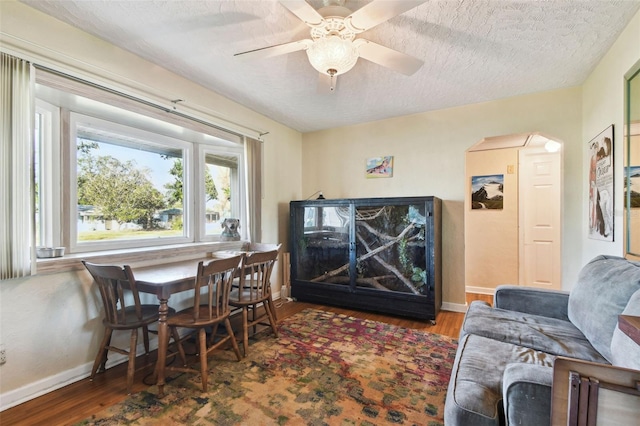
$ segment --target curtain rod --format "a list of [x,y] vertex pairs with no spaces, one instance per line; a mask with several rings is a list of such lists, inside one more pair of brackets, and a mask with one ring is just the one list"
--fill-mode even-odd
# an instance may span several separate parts
[[[170,108],[114,89],[66,73],[58,70],[34,63],[32,64],[35,68],[84,84],[97,89],[105,91],[142,104],[198,123],[219,130],[241,137],[251,137],[251,136],[232,130],[192,116],[175,110],[177,103],[185,101],[181,99],[170,100],[174,107]],[[257,139],[262,141],[262,136],[270,133],[247,128],[258,135]],[[245,127],[240,125],[240,127]]]

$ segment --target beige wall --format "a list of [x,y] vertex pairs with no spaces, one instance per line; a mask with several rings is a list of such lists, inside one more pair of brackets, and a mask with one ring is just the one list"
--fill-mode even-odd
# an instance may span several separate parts
[[[17,2],[2,0],[0,4],[0,49],[43,65],[95,81],[112,88],[128,92],[162,105],[170,105],[170,99],[185,99],[180,107],[182,111],[204,119],[239,128],[245,127],[269,132],[264,144],[264,191],[262,221],[263,226],[262,241],[287,243],[288,215],[288,200],[301,198],[301,134],[127,52],[60,22]],[[86,271],[70,272],[59,273],[0,282],[0,342],[6,348],[7,364],[0,366],[1,410],[25,398],[29,398],[88,376],[102,333],[99,300]],[[274,274],[277,287],[282,277],[278,269]],[[174,296],[172,303],[180,299]]]
[[[484,137],[539,132],[564,143],[564,188],[580,188],[582,180],[581,101],[581,88],[571,88],[401,117],[307,134],[303,135],[303,194],[310,194],[321,188],[327,198],[389,196],[433,195],[443,199],[443,302],[457,306],[465,304],[465,273],[464,203],[467,185],[465,170],[465,151]],[[574,254],[580,252],[580,228],[576,223],[581,211],[579,191],[565,192],[563,219],[563,286],[569,289],[581,265],[580,258]],[[388,179],[366,179],[363,171],[366,157],[394,155],[394,176]],[[485,266],[497,268],[502,266],[493,262]]]
[[[519,284],[519,249],[518,226],[519,217],[518,176],[518,148],[468,152],[466,156],[465,201],[465,231],[464,235],[465,245],[465,287],[467,291],[482,293],[493,293],[493,289],[502,284]],[[504,197],[502,210],[471,209],[471,176],[493,175],[494,174],[504,174]],[[513,166],[513,173],[508,173],[507,166]]]
[[[586,195],[580,200],[582,208],[581,221],[581,235],[582,241],[581,260],[583,264],[598,254],[623,255],[623,208],[624,204],[623,181],[623,116],[624,75],[640,58],[640,12],[638,12],[603,59],[597,66],[583,85],[582,125],[583,157],[582,162],[584,171],[588,171],[589,153],[586,144],[592,139],[610,125],[614,124],[614,242],[606,242],[594,240],[587,237],[588,212]],[[583,172],[582,194],[587,194],[587,176]]]

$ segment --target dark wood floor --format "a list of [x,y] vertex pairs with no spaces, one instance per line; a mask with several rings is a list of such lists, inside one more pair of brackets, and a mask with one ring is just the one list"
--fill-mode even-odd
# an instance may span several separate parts
[[[127,397],[125,387],[126,363],[109,369],[104,373],[97,375],[94,381],[85,379],[7,410],[0,413],[0,422],[1,426],[16,425],[63,425],[72,424],[123,400]],[[445,311],[441,311],[436,320],[436,325],[432,325],[429,321],[419,321],[405,318],[299,302],[280,303],[276,301],[279,319],[288,317],[307,308],[312,308],[349,315],[355,317],[388,323],[399,326],[427,331],[457,338],[465,314]],[[146,389],[155,363],[156,353],[154,352],[148,356],[137,357],[135,378],[132,392],[136,392]],[[492,296],[468,294],[467,301],[482,300],[492,303]]]

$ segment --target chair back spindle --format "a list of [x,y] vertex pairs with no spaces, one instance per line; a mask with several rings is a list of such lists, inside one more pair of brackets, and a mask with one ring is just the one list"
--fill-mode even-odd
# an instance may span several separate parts
[[[118,327],[126,327],[132,320],[136,321],[141,321],[143,317],[139,293],[137,290],[135,279],[130,267],[126,265],[122,267],[113,265],[99,265],[83,261],[83,264],[92,276],[99,289],[105,313],[104,321]],[[132,309],[135,313],[135,319],[128,315]],[[128,301],[127,295],[131,295],[131,301]]]
[[265,298],[269,297],[271,293],[270,279],[272,271],[278,256],[278,250],[266,252],[255,252],[247,257],[244,265],[243,272],[240,277],[240,288],[243,290],[238,292],[238,301],[242,302],[251,301],[261,301]]
[[229,296],[233,280],[238,270],[242,270],[245,257],[243,255],[233,257],[226,259],[219,259],[208,263],[200,262],[197,272],[193,308],[193,319],[194,323],[205,321],[210,322],[229,315],[230,311],[229,302]]

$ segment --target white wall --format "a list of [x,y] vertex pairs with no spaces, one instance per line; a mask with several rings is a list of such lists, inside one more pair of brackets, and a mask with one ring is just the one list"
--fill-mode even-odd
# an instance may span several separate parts
[[[307,134],[303,135],[303,194],[309,195],[321,188],[327,198],[387,196],[433,195],[443,199],[443,302],[455,305],[465,305],[464,204],[466,187],[465,170],[465,151],[485,137],[540,132],[564,143],[564,158],[565,188],[582,188],[581,88],[571,88],[407,116]],[[566,190],[563,217],[563,268],[564,286],[570,288],[581,266],[580,249],[580,228],[577,223],[582,211],[579,191]],[[365,158],[383,155],[394,155],[394,175],[388,179],[366,179],[364,171]]]
[[[169,106],[171,99],[185,99],[183,110],[207,120],[269,132],[264,145],[264,191],[262,221],[262,241],[287,243],[288,215],[288,201],[301,197],[301,134],[155,65],[14,1],[0,2],[0,50],[67,72]],[[6,348],[7,364],[0,366],[0,409],[6,408],[25,398],[32,397],[88,375],[102,334],[99,300],[87,271],[70,271],[47,275],[37,275],[29,278],[1,281],[0,286],[0,343]],[[273,273],[278,286],[282,272],[278,270]]]
[[[583,264],[598,254],[607,254],[620,256],[624,255],[623,238],[623,208],[624,204],[623,185],[623,125],[624,113],[623,104],[624,88],[624,75],[640,58],[640,11],[635,16],[583,85],[583,124],[582,128],[583,156],[583,177],[581,186],[583,197],[582,203],[581,230],[582,245],[581,258]],[[585,198],[588,190],[587,175],[589,160],[587,143],[612,123],[614,127],[614,242],[606,242],[589,239],[587,230],[588,220],[588,198]]]

